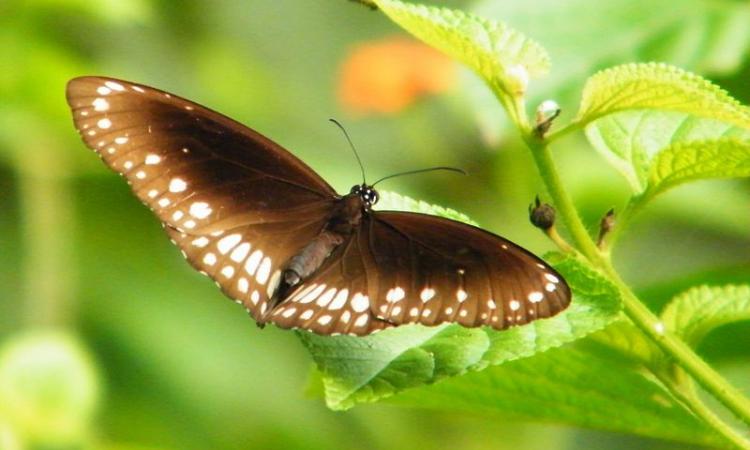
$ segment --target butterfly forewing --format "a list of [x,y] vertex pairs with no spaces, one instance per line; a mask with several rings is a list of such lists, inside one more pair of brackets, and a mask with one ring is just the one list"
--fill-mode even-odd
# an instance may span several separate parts
[[234,121],[197,104],[155,89],[119,80],[95,77],[81,77],[69,82],[67,90],[68,103],[73,111],[75,125],[87,145],[98,153],[107,164],[126,178],[139,198],[145,203],[167,224],[184,232],[199,234],[225,230],[243,224],[279,221],[320,201],[331,201],[335,196],[333,189],[313,171],[298,159],[270,140]]

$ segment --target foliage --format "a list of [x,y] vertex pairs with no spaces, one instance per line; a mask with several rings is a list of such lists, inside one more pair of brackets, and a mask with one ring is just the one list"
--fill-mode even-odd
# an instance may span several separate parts
[[[347,2],[289,2],[217,3],[129,0],[122,2],[38,1],[0,5],[0,42],[5,52],[0,79],[0,340],[0,448],[198,449],[297,448],[321,449],[466,448],[474,449],[616,447],[663,448],[675,440],[674,447],[750,448],[740,427],[749,425],[747,400],[717,370],[746,390],[750,264],[747,257],[750,192],[746,181],[694,183],[699,180],[749,176],[748,63],[750,6],[745,2],[627,0],[429,1],[449,8],[396,0],[359,0],[379,7],[383,16]],[[457,205],[484,226],[538,251],[546,246],[522,213],[543,182],[558,211],[558,228],[576,250],[547,256],[574,286],[574,304],[560,316],[503,332],[483,329],[404,327],[363,339],[298,335],[270,328],[260,331],[181,260],[146,209],[78,142],[62,95],[66,80],[82,74],[107,74],[159,86],[198,100],[244,122],[285,145],[341,189],[350,186],[359,173],[337,130],[325,126],[327,117],[343,117],[370,174],[449,164],[468,169],[471,175],[455,182],[440,175],[393,180],[393,190],[442,204]],[[385,18],[474,71],[448,93],[423,93],[374,119],[358,120],[337,105],[335,76],[348,50],[363,44],[399,40],[425,51],[410,38],[391,36],[395,27]],[[423,212],[471,222],[465,214],[393,193],[383,193],[379,207]],[[545,99],[555,99],[564,109],[548,134],[538,133],[528,111]],[[316,366],[315,387],[337,414],[301,397],[300,387],[311,355]],[[617,224],[599,248],[588,233],[610,207],[617,209]],[[382,81],[409,93],[415,82],[436,82],[415,58],[407,79]],[[497,150],[480,139],[494,136]],[[597,434],[577,427],[618,432]]]
[[[529,75],[542,76],[548,69],[548,56],[540,46],[503,23],[449,9],[428,7],[394,0],[371,1],[403,29],[469,66],[487,83],[524,136],[582,256],[557,266],[570,282],[574,292],[573,307],[558,318],[540,321],[531,326],[498,333],[447,326],[435,328],[405,327],[363,339],[323,338],[300,334],[320,369],[328,405],[337,409],[373,401],[449,377],[465,376],[405,395],[404,403],[483,411],[501,409],[506,415],[526,417],[541,416],[578,424],[710,445],[748,447],[750,443],[721,421],[694,396],[688,396],[668,369],[686,371],[742,420],[750,422],[746,402],[737,391],[719,391],[726,383],[678,339],[683,338],[694,345],[697,338],[727,321],[745,319],[745,297],[750,286],[696,290],[676,299],[664,313],[663,322],[654,317],[622,282],[609,261],[609,253],[596,248],[583,227],[558,180],[546,146],[569,131],[587,129],[591,143],[630,180],[633,192],[625,220],[659,193],[677,185],[701,179],[750,176],[750,109],[704,78],[666,64],[629,64],[604,70],[590,77],[583,90],[579,111],[571,122],[546,139],[528,123],[523,105]],[[594,337],[593,342],[619,350],[623,354],[613,364],[596,361],[603,358],[584,344],[539,354],[570,340],[578,340],[616,318],[616,308],[601,309],[606,303],[617,304],[622,296],[628,321]],[[592,389],[589,378],[606,379],[606,401],[586,400]],[[548,367],[565,367],[557,383],[551,383],[528,372],[558,378]],[[572,320],[580,321],[579,332],[566,337]],[[658,381],[643,377],[637,367],[651,370]],[[530,356],[535,358],[503,365],[497,369],[486,368]],[[529,337],[533,343],[525,352],[516,352]],[[672,128],[660,127],[665,120],[677,121]],[[463,375],[478,369],[488,369],[481,375]],[[663,351],[675,360],[668,362],[660,356]],[[591,296],[592,289],[601,293],[600,299]],[[630,222],[623,220],[616,234]],[[579,278],[579,273],[590,273],[590,278]]]

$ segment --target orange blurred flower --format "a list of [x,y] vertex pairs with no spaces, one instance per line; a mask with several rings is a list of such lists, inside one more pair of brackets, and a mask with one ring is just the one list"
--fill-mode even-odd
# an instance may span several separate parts
[[343,107],[354,113],[393,113],[399,111],[416,101],[421,96],[443,92],[456,83],[456,67],[445,55],[419,42],[402,37],[390,37],[360,44],[353,49],[342,63],[340,74],[338,94],[339,100]]

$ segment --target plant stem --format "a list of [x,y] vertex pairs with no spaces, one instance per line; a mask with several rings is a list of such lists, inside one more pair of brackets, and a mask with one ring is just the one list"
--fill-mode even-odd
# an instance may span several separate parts
[[750,442],[736,430],[724,422],[700,400],[695,392],[693,383],[690,380],[688,386],[679,386],[671,379],[658,370],[652,370],[652,372],[670,392],[674,397],[701,419],[738,448],[745,450],[750,450]]
[[750,426],[750,404],[740,391],[731,385],[687,345],[680,339],[665,329],[663,324],[635,295],[619,276],[610,263],[606,260],[603,269],[610,279],[619,289],[623,297],[624,311],[631,321],[654,342],[709,393],[717,399],[736,416],[746,424]]
[[526,132],[524,137],[527,144],[530,148],[540,174],[546,185],[548,191],[577,248],[591,261],[599,259],[599,253],[597,248],[576,210],[571,198],[563,187],[546,143],[531,132]]
[[[521,127],[524,139],[531,150],[538,169],[554,202],[578,249],[592,264],[603,272],[619,289],[623,298],[624,311],[631,321],[707,391],[746,424],[750,425],[750,404],[737,389],[732,386],[706,363],[687,345],[677,337],[665,330],[662,322],[640,301],[620,277],[607,257],[600,252],[580,218],[570,197],[564,189],[546,142],[539,138],[527,127]],[[727,424],[723,423],[720,428],[715,425],[720,420],[717,418],[707,423],[720,434],[725,435]],[[741,448],[746,448],[750,443],[744,440]],[[696,415],[703,415],[703,411],[695,411]]]

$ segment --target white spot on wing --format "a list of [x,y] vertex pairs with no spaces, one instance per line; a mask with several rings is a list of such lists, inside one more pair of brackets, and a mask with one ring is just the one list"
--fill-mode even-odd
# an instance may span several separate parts
[[325,308],[334,297],[338,289],[334,288],[330,288],[323,294],[319,297],[316,303],[320,306]]
[[319,317],[317,321],[320,325],[326,325],[331,322],[332,317],[329,315],[324,315],[320,317]]
[[275,292],[278,286],[280,281],[280,277],[281,273],[280,270],[276,270],[271,276],[270,280],[267,287],[267,294],[269,298],[273,297],[273,295]]
[[559,283],[559,278],[554,275],[549,273],[545,273],[544,276],[547,280],[551,282],[556,284]]
[[113,90],[118,91],[124,91],[125,89],[122,85],[113,81],[105,81],[105,86]]
[[456,297],[459,303],[461,303],[465,301],[467,299],[468,295],[466,291],[462,289],[458,289],[456,293]]
[[155,165],[160,163],[162,158],[158,155],[154,154],[150,154],[146,156],[145,160],[145,164],[150,165]]
[[271,267],[271,260],[269,257],[265,257],[261,263],[258,269],[256,276],[256,280],[258,283],[263,285],[267,282],[270,275]]
[[211,266],[215,264],[217,259],[214,253],[209,252],[204,255],[203,262],[207,265]]
[[351,303],[352,309],[356,312],[362,312],[366,311],[369,307],[369,298],[365,295],[360,294],[362,293],[356,293],[353,297]]
[[128,142],[129,138],[125,136],[119,136],[114,139],[114,142],[119,145],[122,145]]
[[249,252],[251,246],[248,242],[244,242],[236,247],[232,252],[230,257],[233,261],[238,262],[242,262]]
[[512,311],[516,311],[520,309],[520,302],[516,300],[512,300],[509,302],[509,306]]
[[263,256],[263,252],[259,250],[255,250],[251,255],[246,262],[245,267],[246,272],[253,277]]
[[235,233],[236,234],[231,234],[224,237],[218,241],[217,246],[218,249],[221,254],[226,254],[238,244],[242,238],[241,234]]
[[209,204],[205,202],[195,202],[191,204],[189,209],[189,213],[194,217],[198,219],[204,219],[210,215],[213,211]]
[[169,186],[169,191],[173,193],[177,193],[182,192],[187,188],[187,183],[186,185],[185,181],[180,178],[174,178],[170,181]]
[[533,303],[537,303],[542,301],[544,297],[543,293],[536,291],[535,292],[531,292],[528,296],[529,301]]
[[237,286],[239,291],[243,293],[247,293],[249,288],[249,283],[247,279],[243,277],[242,277],[238,279]]
[[111,89],[105,86],[101,86],[97,88],[97,93],[100,95],[107,95],[111,93]]
[[107,111],[109,108],[109,103],[106,99],[102,98],[97,98],[91,103],[94,107],[95,111],[101,111],[99,112]]
[[106,118],[102,118],[97,122],[97,126],[102,129],[107,129],[111,127],[112,123],[110,119]]
[[354,324],[355,327],[362,327],[366,325],[368,321],[369,317],[365,314],[361,314],[357,319]]
[[194,246],[201,248],[205,247],[209,242],[209,239],[203,236],[200,237],[195,239],[190,243]]
[[421,291],[420,295],[420,299],[424,302],[426,302],[433,298],[435,294],[435,290],[431,288],[426,288]]
[[328,310],[339,310],[345,305],[348,298],[348,289],[341,289],[338,293],[332,302],[328,306]]
[[325,290],[326,286],[325,284],[321,284],[301,298],[300,298],[299,302],[302,303],[309,303],[313,301]]
[[311,318],[314,312],[312,309],[309,309],[305,311],[300,315],[300,319],[305,320],[307,320]]
[[149,198],[154,198],[158,195],[158,191],[155,189],[153,189],[149,191],[147,195],[148,195]]
[[225,266],[221,269],[221,274],[225,276],[227,278],[231,278],[234,274],[235,270],[233,266],[229,265]]
[[165,197],[163,197],[158,201],[158,205],[162,207],[167,207],[171,203],[169,199]]
[[397,287],[393,288],[389,290],[386,296],[386,300],[389,302],[397,302],[401,300],[405,297],[405,292],[402,288],[397,286]]

